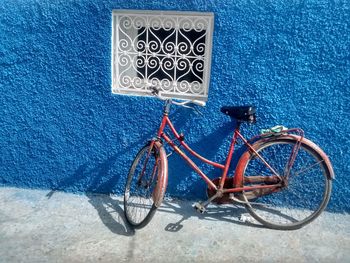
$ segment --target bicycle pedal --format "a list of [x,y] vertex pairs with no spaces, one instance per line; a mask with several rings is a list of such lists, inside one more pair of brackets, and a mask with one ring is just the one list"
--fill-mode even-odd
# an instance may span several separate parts
[[202,214],[205,212],[206,212],[206,208],[200,203],[196,203],[195,202],[194,207],[196,210],[198,212]]

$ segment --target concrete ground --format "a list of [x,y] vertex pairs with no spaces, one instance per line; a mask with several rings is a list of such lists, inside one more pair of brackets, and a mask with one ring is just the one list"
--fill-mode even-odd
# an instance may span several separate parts
[[127,226],[124,218],[121,199],[102,195],[78,195],[56,192],[10,188],[0,188],[0,262],[239,262],[350,262],[350,214],[323,213],[317,220],[301,229],[294,231],[279,231],[266,229],[254,224],[248,224],[239,219],[250,217],[241,207],[220,206],[210,206],[206,215],[200,215],[191,207],[192,203],[181,201],[165,201],[152,220],[144,229],[134,231]]

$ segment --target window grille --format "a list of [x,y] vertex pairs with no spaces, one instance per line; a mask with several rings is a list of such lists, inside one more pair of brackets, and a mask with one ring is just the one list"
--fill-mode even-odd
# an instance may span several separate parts
[[211,58],[213,23],[213,13],[161,11],[127,10],[113,10],[112,59],[112,92],[118,94],[143,95],[150,95],[151,87],[159,88],[161,96],[182,99],[193,99],[206,101],[208,96]]

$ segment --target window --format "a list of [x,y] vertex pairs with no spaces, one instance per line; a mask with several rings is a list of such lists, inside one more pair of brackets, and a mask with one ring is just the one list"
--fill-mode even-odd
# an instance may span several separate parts
[[183,99],[193,99],[206,101],[208,96],[213,26],[213,13],[157,11],[113,10],[112,62],[112,92],[118,94],[143,95],[150,95],[150,87],[155,87],[161,91],[162,96]]

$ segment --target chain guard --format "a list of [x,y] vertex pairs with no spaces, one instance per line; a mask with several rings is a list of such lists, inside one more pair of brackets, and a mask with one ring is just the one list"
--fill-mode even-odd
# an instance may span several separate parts
[[[273,188],[271,189],[258,189],[250,191],[245,192],[244,194],[246,198],[250,201],[258,198],[281,190],[281,189],[277,188]],[[233,202],[233,198],[230,198],[230,193],[225,193],[220,197],[216,198],[211,202],[218,204],[228,204]],[[233,187],[233,177],[229,177],[225,179],[224,188],[228,189]],[[208,187],[207,190],[207,197],[210,198],[217,193],[216,192],[216,191]],[[221,177],[218,177],[211,180],[218,188],[220,183]],[[235,197],[243,201],[244,199],[241,195],[243,194],[238,192],[235,196]]]

